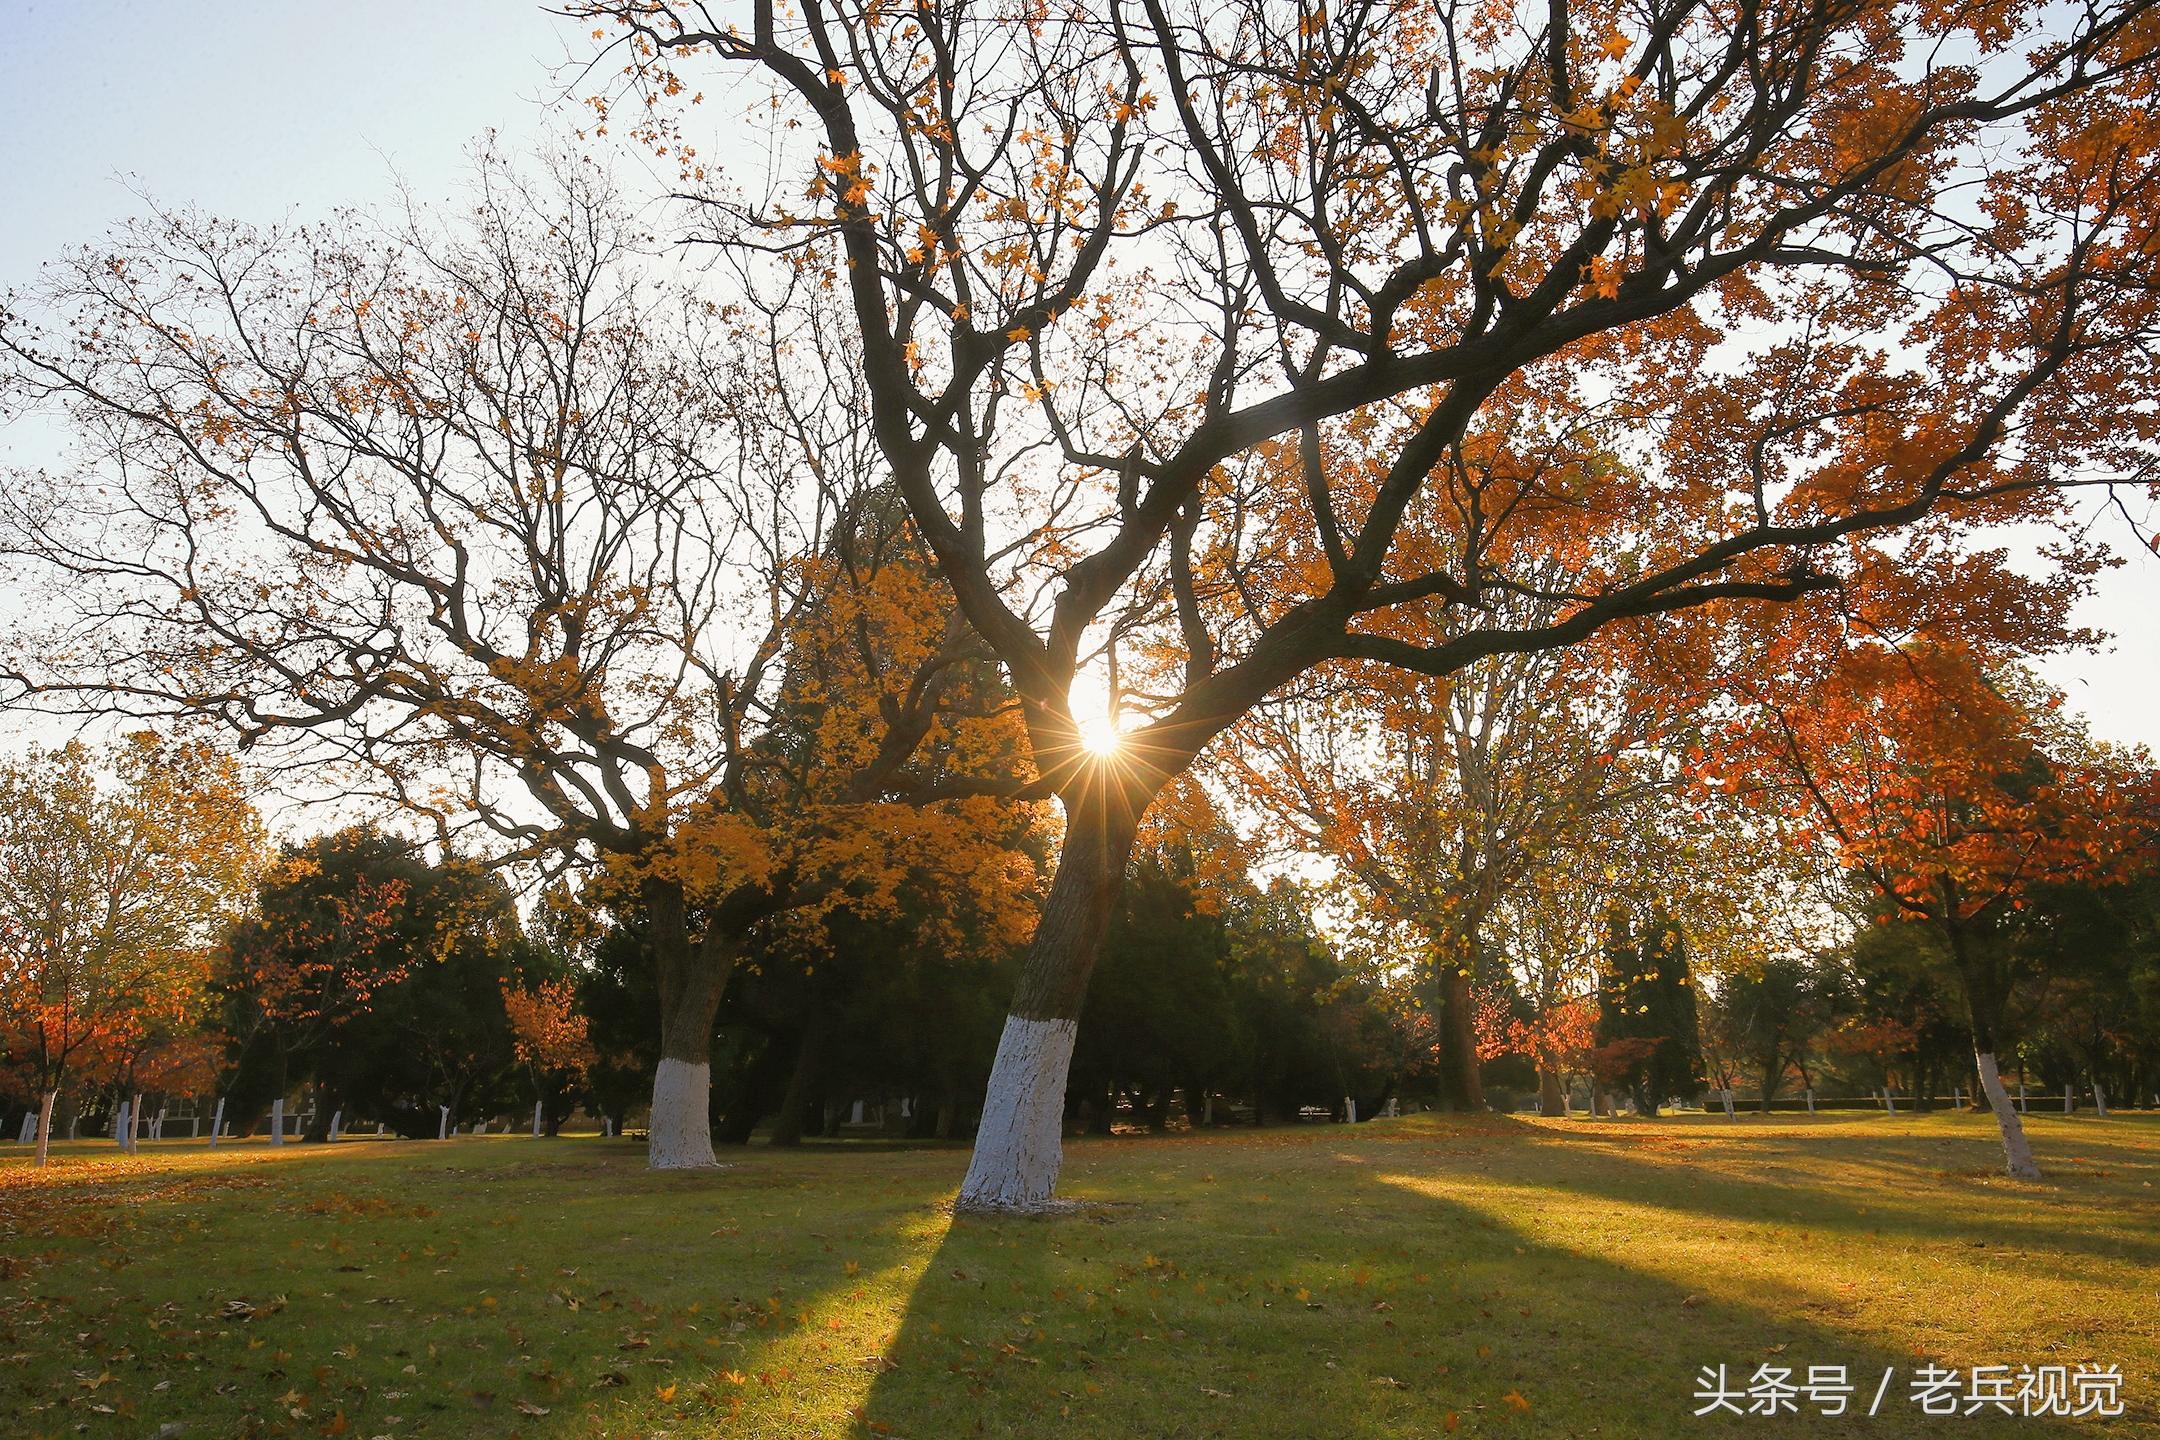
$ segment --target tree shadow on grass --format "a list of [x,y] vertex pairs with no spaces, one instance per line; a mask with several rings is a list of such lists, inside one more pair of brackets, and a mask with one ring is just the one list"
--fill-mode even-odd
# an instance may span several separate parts
[[[1712,1263],[1698,1282],[1646,1251],[1703,1220],[1667,1182],[1661,1233],[1642,1234],[1646,1209],[1656,1167],[1607,1145],[1574,1145],[1513,1123],[1255,1131],[1183,1144],[1074,1143],[1065,1191],[1093,1208],[1047,1221],[950,1221],[944,1211],[965,1159],[950,1149],[851,1156],[843,1148],[745,1152],[718,1173],[652,1175],[638,1147],[581,1141],[361,1147],[292,1164],[237,1153],[183,1168],[268,1181],[243,1187],[155,1186],[132,1196],[126,1230],[52,1242],[65,1253],[24,1286],[45,1313],[9,1307],[0,1322],[35,1363],[0,1382],[54,1408],[10,1411],[24,1434],[144,1435],[177,1420],[201,1434],[371,1435],[572,1437],[894,1435],[1226,1436],[1668,1435],[1678,1431],[1893,1436],[1952,1426],[1961,1434],[2149,1434],[2152,1410],[2131,1421],[1923,1420],[1904,1395],[1919,1358],[1819,1301],[1822,1286]],[[1760,1366],[1848,1365],[1862,1411],[1885,1365],[1898,1369],[1881,1417],[1692,1418],[1699,1367],[1722,1363],[1739,1386]],[[1804,1198],[1769,1184],[1721,1190],[1710,1213],[1777,1221]]]
[[[841,1427],[862,1398],[914,1280],[945,1224],[934,1203],[951,1182],[952,1157],[919,1166],[891,1156],[837,1178],[829,1166],[782,1154],[698,1175],[649,1173],[640,1148],[576,1142],[468,1143],[268,1156],[230,1149],[122,1168],[82,1166],[76,1180],[48,1189],[98,1223],[47,1225],[33,1267],[0,1277],[0,1337],[19,1363],[0,1370],[7,1435],[144,1436],[176,1422],[190,1435],[568,1436],[739,1433],[794,1434]],[[246,1179],[245,1188],[207,1183],[221,1176]]]
[[[2061,1261],[2077,1255],[2160,1268],[2160,1232],[2135,1218],[2140,1209],[2159,1219],[2155,1195],[2142,1192],[2148,1179],[2160,1182],[2160,1153],[2135,1132],[2041,1135],[2046,1180],[2017,1182],[2000,1174],[1998,1141],[1991,1121],[1969,1117],[1959,1129],[1946,1116],[1931,1133],[1843,1131],[1828,1134],[1803,1128],[1687,1126],[1660,1134],[1646,1125],[1617,1132],[1526,1125],[1535,1144],[1523,1153],[1524,1174],[1537,1173],[1588,1189],[1612,1201],[1676,1209],[1704,1219],[1793,1222],[1846,1235],[1892,1235],[1959,1246],[2008,1246]],[[2104,1229],[2065,1224],[2066,1207],[2099,1210],[2109,1217]],[[1943,1205],[1945,1185],[1960,1191],[1969,1204]]]
[[[1547,1205],[1584,1212],[1579,1240],[1540,1239],[1533,1226],[1436,1193],[1426,1181],[1476,1185],[1476,1166],[1455,1155],[1444,1173],[1412,1151],[1347,1137],[1336,1144],[1210,1146],[1129,1167],[1100,1147],[1074,1146],[1065,1191],[1095,1208],[1041,1220],[960,1218],[947,1233],[912,1297],[891,1358],[865,1403],[865,1429],[905,1437],[960,1435],[1219,1436],[1227,1440],[1468,1435],[1659,1437],[1688,1432],[1825,1436],[2131,1434],[2153,1414],[2113,1422],[1991,1416],[1928,1419],[1907,1397],[1920,1357],[1803,1308],[1807,1287],[1768,1285],[1720,1293],[1714,1275],[1693,1289],[1628,1261],[1639,1236],[1600,1223],[1597,1192],[1545,1187]],[[1695,1418],[1700,1367],[1723,1363],[1739,1388],[1762,1366],[1846,1365],[1863,1413],[1886,1367],[1895,1374],[1879,1416],[1825,1417],[1804,1401],[1800,1415]],[[1504,1172],[1550,1148],[1478,1135],[1464,1147]],[[2003,1355],[1993,1361],[2040,1364],[2054,1357]]]

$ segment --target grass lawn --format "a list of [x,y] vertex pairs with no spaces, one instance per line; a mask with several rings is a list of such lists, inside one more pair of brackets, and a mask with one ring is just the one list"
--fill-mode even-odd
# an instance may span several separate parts
[[[589,1138],[286,1146],[146,1142],[135,1159],[89,1141],[60,1147],[48,1171],[0,1159],[0,1434],[11,1436],[596,1436],[1209,1437],[1824,1435],[2160,1435],[2160,1117],[2031,1117],[2046,1182],[2008,1182],[1983,1117],[1404,1121],[1070,1143],[1063,1192],[1093,1206],[1055,1219],[953,1222],[946,1208],[966,1162],[964,1149],[839,1145],[738,1152],[716,1173],[650,1174],[639,1145]],[[2123,1419],[1927,1418],[1906,1397],[1912,1370],[1941,1365],[2120,1365]],[[1864,1411],[1886,1366],[1897,1374],[1879,1415],[1691,1418],[1698,1368],[1721,1363],[1740,1381],[1761,1365],[1847,1365]]]

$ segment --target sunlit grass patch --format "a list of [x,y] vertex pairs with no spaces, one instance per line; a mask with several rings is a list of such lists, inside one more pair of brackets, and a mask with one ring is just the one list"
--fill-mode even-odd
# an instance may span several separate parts
[[[1063,1188],[1086,1207],[1039,1221],[950,1217],[964,1153],[953,1148],[748,1150],[709,1174],[653,1174],[623,1141],[494,1139],[304,1147],[149,1145],[133,1160],[85,1142],[44,1173],[0,1161],[0,1387],[10,1434],[143,1436],[180,1422],[188,1435],[599,1436],[1019,1435],[1424,1436],[1437,1434],[1665,1436],[1692,1421],[1694,1375],[1702,1365],[1842,1364],[1871,1377],[1887,1366],[2102,1362],[2122,1366],[2129,1415],[2118,1421],[1959,1420],[1960,1433],[2151,1434],[2160,1397],[2160,1124],[2149,1118],[2034,1120],[2048,1181],[2026,1186],[1994,1177],[1987,1123],[1969,1115],[1897,1119],[1612,1122],[1412,1121],[1073,1143]],[[1894,1436],[1932,1430],[1900,1393],[1876,1419],[1785,1419],[1786,1433]]]

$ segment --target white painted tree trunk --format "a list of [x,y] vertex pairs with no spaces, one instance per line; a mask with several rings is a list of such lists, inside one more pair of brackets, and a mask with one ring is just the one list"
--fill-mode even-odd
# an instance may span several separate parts
[[25,1112],[19,1134],[19,1143],[28,1144],[36,1139],[39,1124],[38,1116],[35,1110]]
[[1812,1087],[1805,1089],[1807,1113],[1812,1116],[1816,1114],[1815,1096]]
[[1997,1121],[2005,1154],[2007,1173],[2019,1179],[2039,1179],[2041,1175],[2026,1138],[2018,1112],[2012,1105],[1999,1076],[1995,1056],[1989,1052],[1976,1052],[1976,1060],[1983,1091]]
[[1049,1204],[1063,1160],[1061,1139],[1065,1082],[1077,1034],[1075,1019],[1041,1020],[1008,1015],[993,1065],[971,1165],[958,1195],[960,1209],[999,1212],[1037,1212]]
[[130,1148],[129,1141],[132,1125],[128,1100],[122,1099],[119,1103],[114,1126],[114,1140],[120,1150],[125,1154]]
[[1890,1116],[1895,1117],[1897,1113],[1893,1094],[1886,1085],[1882,1092],[1886,1110]]
[[649,1166],[656,1169],[688,1169],[714,1167],[717,1163],[712,1146],[710,1127],[710,1063],[691,1063],[663,1057],[656,1068],[649,1126],[650,1133]]
[[2063,1096],[2063,1114],[2072,1114],[2074,1107],[2074,1096],[2073,1087],[2066,1083]]
[[2092,1082],[2092,1088],[2095,1101],[2097,1115],[2101,1118],[2107,1118],[2109,1113],[2104,1088],[2101,1082],[2095,1077]]
[[1345,1096],[1344,1100],[1346,1121],[1354,1126],[1357,1122],[1357,1112],[1354,1097]]
[[210,1148],[215,1148],[222,1130],[225,1099],[221,1095],[217,1100],[210,1135],[209,1144]]
[[1952,1098],[1953,1106],[1952,1104],[1953,1111],[1957,1111],[1963,1107],[1962,1095],[1960,1087],[1953,1085]]
[[614,1134],[613,1128],[612,1117],[603,1116],[603,1128],[602,1132],[603,1138],[612,1138]]
[[274,1100],[272,1109],[270,1143],[274,1147],[283,1145],[284,1101],[281,1097]]
[[2024,1113],[2027,1109],[2027,1096],[2025,1082],[2021,1079],[2018,1089],[2016,1107],[2019,1113]]
[[51,1138],[52,1117],[58,1091],[54,1089],[45,1092],[41,1101],[37,1134],[37,1150],[35,1163],[39,1167],[46,1166]]
[[333,1112],[327,1134],[328,1141],[335,1142],[339,1139],[341,1132],[342,1110],[338,1109]]
[[543,1125],[543,1102],[537,1100],[534,1107],[532,1122],[532,1138],[541,1138]]
[[163,1129],[167,1116],[167,1109],[162,1103],[152,1121],[150,1138],[154,1140],[163,1140]]
[[138,1092],[134,1097],[129,1113],[129,1127],[126,1148],[130,1154],[137,1153],[139,1140],[144,1127],[141,1096]]
[[1728,1119],[1736,1119],[1732,1090],[1727,1087],[1720,1090],[1722,1106]]

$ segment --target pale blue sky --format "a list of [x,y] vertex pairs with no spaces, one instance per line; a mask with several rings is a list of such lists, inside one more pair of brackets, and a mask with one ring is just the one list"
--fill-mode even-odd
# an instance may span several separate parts
[[384,197],[394,169],[424,197],[444,192],[461,170],[467,145],[489,126],[514,139],[537,133],[554,68],[587,31],[547,15],[534,0],[122,0],[94,5],[37,0],[0,0],[0,287],[21,282],[40,261],[138,207],[124,177],[134,176],[159,199],[256,221]]
[[[97,5],[39,0],[0,0],[0,291],[28,280],[39,262],[139,207],[127,178],[160,199],[255,222],[383,200],[401,175],[422,198],[440,197],[457,186],[471,140],[493,126],[514,150],[540,133],[559,65],[589,44],[586,28],[549,16],[535,0],[113,0]],[[2118,635],[2112,654],[2058,659],[2044,668],[2104,738],[2160,744],[2160,560],[2132,543],[2124,521],[2111,515],[2095,522],[2127,557],[2083,618]],[[2133,504],[2131,511],[2153,526],[2150,508]]]

